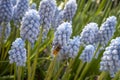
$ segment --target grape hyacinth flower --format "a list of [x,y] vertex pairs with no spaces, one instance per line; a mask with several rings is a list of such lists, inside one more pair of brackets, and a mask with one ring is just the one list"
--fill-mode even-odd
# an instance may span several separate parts
[[115,16],[112,16],[108,18],[107,19],[101,26],[99,31],[100,39],[100,43],[102,46],[106,46],[107,44],[114,34],[115,30],[115,28],[117,21]]
[[[9,36],[11,31],[10,23],[7,23],[6,25],[5,34],[4,35],[6,40]],[[4,27],[2,26],[0,26],[0,38],[2,38],[2,34],[3,30]]]
[[56,31],[54,35],[53,46],[61,45],[60,46],[62,47],[66,45],[67,45],[68,42],[72,33],[72,25],[70,23],[66,22],[65,22],[60,25],[59,26]]
[[10,64],[15,63],[16,63],[17,66],[25,66],[26,58],[27,58],[26,55],[26,49],[23,47],[25,47],[25,43],[24,42],[21,38],[17,38],[12,44],[11,50],[9,50],[8,54],[9,52],[9,56]]
[[14,17],[13,18],[15,25],[19,25],[17,24],[20,23],[25,13],[28,11],[29,7],[29,0],[18,0],[18,1],[15,7],[14,8],[14,16],[13,14]]
[[106,48],[104,54],[103,52],[103,57],[101,59],[100,65],[100,69],[101,71],[105,71],[109,72],[111,77],[114,77],[117,71],[118,72],[120,69],[120,37],[115,38],[117,39],[112,39],[110,45],[107,47]]
[[36,41],[39,34],[40,30],[39,26],[40,28],[40,24],[39,20],[40,22],[40,17],[37,11],[33,9],[31,9],[27,12],[26,12],[25,16],[23,18],[21,23],[20,34],[23,40],[27,40],[26,39],[33,45],[34,45],[35,39]]
[[0,23],[3,22],[10,22],[12,18],[13,14],[13,6],[11,0],[0,0]]
[[37,6],[36,3],[32,3],[30,7],[31,9],[35,9],[35,11]]
[[56,7],[56,1],[54,0],[42,0],[40,3],[39,10],[39,14],[41,18],[40,21],[43,26],[43,29],[46,29],[47,32],[50,28],[51,24],[51,22],[55,13]]
[[57,10],[54,17],[52,23],[53,21],[52,25],[54,29],[55,30],[56,30],[58,26],[64,22],[64,15],[62,10]]
[[80,37],[78,35],[76,38],[75,36],[72,40],[71,38],[68,44],[68,49],[69,57],[74,58],[77,56],[80,46]]
[[96,48],[92,45],[87,45],[80,56],[80,59],[84,62],[90,62],[92,59],[94,55],[95,49]]
[[97,40],[98,32],[98,24],[97,24],[93,22],[92,22],[88,24],[87,24],[82,31],[80,35],[82,44],[85,45],[90,45],[88,44],[95,45],[97,43],[98,39]]
[[63,9],[64,13],[64,19],[70,22],[71,21],[72,21],[73,16],[74,16],[77,9],[77,5],[76,0],[69,0],[66,4],[64,10]]

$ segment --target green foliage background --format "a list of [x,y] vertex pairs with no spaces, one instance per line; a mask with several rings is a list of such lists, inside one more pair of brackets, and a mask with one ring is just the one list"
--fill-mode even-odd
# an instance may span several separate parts
[[[59,61],[56,56],[53,60],[50,56],[51,50],[52,45],[51,45],[54,35],[54,31],[52,30],[49,32],[48,37],[43,44],[41,41],[42,33],[39,37],[39,39],[36,43],[34,48],[32,50],[29,43],[30,42],[26,42],[26,47],[28,51],[28,57],[26,65],[28,66],[24,67],[16,67],[15,64],[10,65],[9,62],[8,56],[8,52],[11,46],[11,44],[18,36],[19,38],[19,29],[18,29],[13,26],[12,27],[12,31],[9,38],[8,39],[3,45],[1,45],[0,62],[0,80],[45,80],[70,80],[110,80],[112,79],[107,72],[100,72],[99,69],[99,64],[103,51],[101,53],[97,59],[92,58],[94,59],[89,63],[84,63],[80,60],[78,59],[83,49],[83,47],[81,47],[77,57],[74,59],[70,59],[66,61],[67,60]],[[78,3],[77,10],[77,11],[73,19],[73,27],[72,25],[73,30],[72,37],[80,34],[80,33],[84,27],[84,26],[90,22],[94,22],[98,23],[99,26],[104,22],[106,18],[113,15],[117,17],[117,24],[116,31],[113,37],[114,38],[120,36],[120,1],[118,0],[114,0],[114,2],[111,0],[77,0],[77,5]],[[57,4],[58,6],[62,4],[64,7],[64,4],[68,1],[66,0],[57,0]],[[31,0],[30,3],[36,2],[38,8],[40,0]],[[119,80],[119,76],[120,72],[118,72],[113,80]]]

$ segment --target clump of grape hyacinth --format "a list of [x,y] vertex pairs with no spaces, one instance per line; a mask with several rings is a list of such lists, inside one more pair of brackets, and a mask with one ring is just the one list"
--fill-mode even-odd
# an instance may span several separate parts
[[39,34],[40,30],[39,26],[40,28],[40,24],[39,20],[40,22],[40,17],[37,11],[33,9],[32,9],[27,12],[26,13],[22,20],[21,24],[20,33],[21,36],[23,40],[27,40],[26,39],[33,45],[35,41],[35,39],[36,41]]
[[32,9],[36,9],[37,6],[36,3],[32,3],[30,7]]
[[66,4],[64,10],[63,9],[64,13],[64,19],[68,21],[72,21],[73,16],[74,16],[77,9],[77,5],[76,0],[69,0]]
[[98,24],[97,24],[93,22],[92,22],[88,24],[87,24],[82,31],[80,35],[82,44],[85,45],[89,45],[90,44],[95,45],[97,43],[98,39],[97,40],[98,32]]
[[92,59],[94,55],[95,49],[96,48],[92,45],[87,45],[80,56],[80,59],[84,62],[90,62]]
[[39,10],[39,14],[41,17],[40,21],[43,26],[44,29],[49,30],[51,25],[51,22],[55,13],[56,7],[56,1],[54,0],[42,0],[40,3]]
[[54,35],[53,46],[60,45],[62,47],[66,45],[67,45],[68,42],[72,33],[72,25],[70,23],[66,22],[65,22],[60,25],[59,26],[56,31]]
[[[6,40],[9,36],[11,31],[10,23],[7,23],[6,26],[5,33],[4,36]],[[0,26],[0,40],[2,38],[2,34],[3,30],[4,27],[2,26]]]
[[118,72],[120,69],[120,37],[115,38],[117,39],[112,39],[110,45],[107,47],[106,48],[104,54],[103,52],[103,57],[101,58],[100,67],[101,72],[102,71],[106,71],[110,73],[111,77],[114,77],[117,71]]
[[74,58],[77,56],[80,46],[80,37],[78,35],[76,38],[75,36],[72,40],[71,38],[68,44],[68,49],[69,57]]
[[114,34],[115,30],[115,28],[117,21],[115,16],[112,16],[108,18],[107,19],[101,26],[99,31],[100,39],[100,43],[102,46],[106,46],[107,44]]
[[18,1],[15,7],[14,8],[14,16],[13,14],[14,17],[13,18],[15,25],[19,25],[17,24],[20,23],[25,13],[28,11],[29,7],[29,0],[18,0]]
[[11,0],[0,0],[0,23],[3,22],[10,22],[12,18],[13,14],[13,6]]
[[8,54],[9,52],[9,56],[10,64],[15,63],[16,63],[17,66],[25,66],[26,58],[27,58],[26,55],[26,49],[23,47],[25,47],[25,43],[24,42],[21,38],[17,38],[12,44],[11,50],[9,50]]

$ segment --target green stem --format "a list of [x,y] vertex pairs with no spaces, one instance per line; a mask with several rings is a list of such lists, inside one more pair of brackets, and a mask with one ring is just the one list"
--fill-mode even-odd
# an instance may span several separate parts
[[106,72],[102,72],[99,77],[98,80],[102,80],[106,79],[106,78],[108,75],[108,73]]
[[65,66],[66,62],[67,61],[65,61],[56,74],[54,79],[52,80],[58,80],[58,79],[60,75],[60,74]]
[[14,75],[8,75],[10,76],[6,76],[0,77],[0,80],[13,80],[14,79]]
[[16,77],[16,64],[14,62],[14,80],[18,79]]
[[57,57],[56,56],[52,62],[51,62],[46,75],[45,80],[51,80],[52,75],[54,71],[56,60]]
[[37,63],[38,53],[34,53],[37,55],[35,55],[35,59],[33,65],[33,69],[32,76],[31,80],[35,80],[34,79],[36,68]]
[[70,64],[67,68],[66,72],[62,78],[62,80],[67,80],[70,72],[72,71],[71,68],[72,67],[75,60],[76,59],[72,60],[71,58],[69,65]]
[[4,23],[2,23],[3,30],[2,31],[2,36],[0,40],[0,45],[1,45],[0,49],[0,53],[2,53],[1,58],[2,61],[4,54],[4,44],[5,36],[6,24]]
[[0,63],[9,63],[9,61],[0,61]]
[[21,80],[21,78],[22,68],[20,67],[16,67],[18,68],[17,73],[17,80]]
[[48,57],[37,58],[38,61],[44,60],[48,60],[49,61],[50,60],[50,56]]
[[27,62],[28,66],[27,64],[28,70],[28,80],[31,80],[31,65],[30,58],[31,50],[31,46],[29,42],[28,43],[28,58]]
[[10,68],[10,75],[12,75],[12,72],[14,68],[14,65],[11,65]]
[[81,62],[79,65],[78,70],[77,68],[77,72],[75,76],[74,80],[77,80],[78,77],[85,64],[86,63]]
[[85,67],[80,76],[79,80],[84,80],[84,76],[86,75],[87,71],[90,67],[91,64],[89,63],[87,63]]
[[9,48],[9,47],[12,45],[10,45],[5,48],[7,48],[4,54],[3,59],[4,61],[6,57],[7,57]]

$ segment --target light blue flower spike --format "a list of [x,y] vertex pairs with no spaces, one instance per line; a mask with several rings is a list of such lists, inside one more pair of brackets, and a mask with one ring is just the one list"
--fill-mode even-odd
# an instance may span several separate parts
[[64,19],[69,22],[72,21],[73,18],[75,14],[77,9],[77,5],[76,0],[69,0],[66,4],[64,10],[63,11],[64,15]]
[[26,60],[27,57],[25,56],[27,55],[26,50],[24,47],[25,47],[25,43],[24,42],[21,38],[17,38],[12,44],[12,46],[8,53],[9,55],[10,64],[15,63],[16,63],[17,66],[25,66]]
[[38,12],[39,12],[40,18],[41,16],[40,22],[43,27],[43,35],[44,33],[43,37],[43,41],[45,38],[46,40],[47,34],[48,33],[50,28],[51,28],[52,20],[55,14],[56,6],[56,1],[54,0],[44,0],[40,1],[40,4]]
[[26,13],[22,20],[20,30],[20,35],[24,41],[25,40],[27,39],[33,46],[34,44],[34,43],[37,39],[40,32],[40,24],[39,20],[40,22],[40,17],[37,11],[33,9],[31,9],[27,12]]
[[80,35],[81,39],[80,39],[82,44],[85,45],[89,45],[89,44],[93,45],[97,45],[96,44],[98,40],[97,35],[98,37],[98,24],[97,24],[93,22],[92,22],[88,24],[87,24],[83,29]]
[[52,27],[55,31],[59,25],[62,24],[62,23],[64,19],[63,11],[57,7],[55,13],[55,14],[52,20]]
[[68,51],[70,59],[71,58],[75,58],[77,55],[78,54],[81,43],[80,42],[80,38],[81,37],[78,36],[74,37],[74,38],[69,40],[68,47]]
[[13,14],[13,6],[11,0],[0,0],[0,23],[3,22],[10,22],[12,18]]
[[14,23],[17,27],[18,23],[19,25],[23,17],[28,10],[29,8],[29,0],[18,0],[17,4],[16,5],[15,7],[14,5],[14,12],[13,17]]
[[92,59],[94,55],[95,49],[96,48],[92,45],[87,45],[80,56],[80,59],[84,62],[90,62]]
[[60,25],[59,26],[56,31],[54,35],[53,45],[56,46],[56,45],[60,45],[61,47],[67,45],[68,42],[72,33],[72,25],[70,23],[66,22],[65,22]]
[[[42,0],[41,2],[40,0],[39,13],[39,14],[41,18],[41,24],[44,25],[50,25],[53,17],[55,13],[56,5],[56,4],[55,0]],[[43,26],[45,30],[46,28],[48,30],[50,26]]]
[[99,39],[100,43],[103,47],[105,47],[114,34],[117,21],[116,17],[115,16],[111,16],[107,18],[105,22],[101,25],[99,32],[99,37],[100,35]]
[[103,57],[101,58],[100,67],[101,72],[102,71],[106,71],[110,73],[111,77],[114,77],[116,73],[120,70],[120,37],[115,38],[117,39],[112,39],[110,45],[107,47],[106,48],[104,54],[103,52]]

